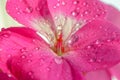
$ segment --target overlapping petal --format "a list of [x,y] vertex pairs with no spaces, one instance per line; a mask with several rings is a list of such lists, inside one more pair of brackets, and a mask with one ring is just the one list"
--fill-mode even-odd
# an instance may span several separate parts
[[68,46],[70,50],[65,56],[70,63],[74,66],[78,67],[78,69],[87,70],[102,68],[110,67],[111,66],[119,62],[120,60],[120,42],[120,29],[112,24],[102,20],[96,20],[87,24],[82,28],[75,33],[71,38],[72,39]]

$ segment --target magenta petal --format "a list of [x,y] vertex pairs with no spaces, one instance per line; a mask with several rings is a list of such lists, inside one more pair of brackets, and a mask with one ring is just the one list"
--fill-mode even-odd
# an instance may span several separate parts
[[[108,13],[107,14],[107,20],[108,20],[115,25],[119,27],[120,27],[120,11],[115,8],[111,6],[108,6],[107,9]],[[112,13],[111,14],[111,12],[112,12]]]
[[119,62],[120,60],[120,29],[117,27],[103,20],[102,21],[98,20],[96,20],[87,24],[79,30],[71,37],[72,41],[72,43],[70,43],[68,47],[69,47],[71,51],[65,54],[65,56],[64,56],[71,64],[72,65],[77,66],[75,67],[84,71],[85,70],[90,70],[102,68],[110,67]]
[[24,53],[17,53],[21,55],[17,55],[17,56],[10,58],[12,59],[8,61],[8,66],[12,73],[13,74],[19,79],[22,80],[76,80],[80,79],[78,80],[83,80],[79,72],[78,74],[77,71],[73,70],[65,60],[60,57],[56,56],[55,55],[52,51],[45,47],[41,47],[38,49],[32,49],[31,51],[29,50],[28,52]]
[[9,14],[16,20],[20,22],[20,23],[25,25],[29,27],[34,27],[36,26],[32,25],[34,21],[35,22],[37,19],[39,23],[40,20],[41,21],[42,18],[50,21],[52,25],[52,21],[50,13],[48,9],[47,2],[46,0],[33,0],[35,1],[31,0],[7,0],[6,8],[8,13]]
[[110,69],[110,71],[113,77],[114,75],[115,77],[119,79],[117,80],[120,80],[120,64],[118,64],[116,65]]
[[97,18],[102,18],[106,15],[105,8],[105,7],[100,1],[96,0],[48,0],[49,9],[50,9],[52,15],[57,16],[55,15],[64,14],[62,15],[67,16],[81,20],[89,20]]
[[16,80],[10,76],[9,77],[6,73],[0,72],[0,80]]
[[85,76],[86,80],[111,80],[111,76],[109,72],[105,70],[98,70],[96,71],[92,71],[85,74]]
[[3,29],[0,33],[0,69],[2,69],[4,73],[5,72],[9,72],[7,69],[6,64],[7,60],[11,57],[16,55],[17,53],[21,51],[21,52],[25,52],[27,50],[31,50],[31,48],[34,48],[39,47],[40,43],[41,44],[45,46],[47,46],[47,45],[40,37],[38,38],[37,34],[32,30],[28,28],[11,28],[7,29]]

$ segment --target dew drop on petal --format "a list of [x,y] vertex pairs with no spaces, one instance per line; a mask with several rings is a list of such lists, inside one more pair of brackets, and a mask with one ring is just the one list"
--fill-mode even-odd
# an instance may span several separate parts
[[25,13],[32,13],[33,9],[31,7],[27,7],[25,10]]
[[61,4],[64,5],[66,4],[63,0]]
[[0,48],[0,51],[2,51],[2,48]]
[[79,4],[79,0],[76,0],[74,1],[73,2],[74,5]]
[[77,12],[73,11],[71,13],[72,16],[77,16],[79,14]]
[[10,36],[10,32],[9,31],[4,33],[0,36],[7,38],[11,37]]
[[33,61],[29,59],[28,62],[29,63]]
[[22,53],[26,52],[26,48],[21,48],[23,49],[20,49],[21,54]]
[[54,59],[55,63],[60,64],[63,62],[62,58],[58,58],[58,57]]
[[25,55],[21,55],[21,58],[24,59],[27,57]]
[[52,69],[49,67],[47,67],[47,71],[50,71]]
[[41,48],[37,47],[36,46],[35,50],[39,50]]

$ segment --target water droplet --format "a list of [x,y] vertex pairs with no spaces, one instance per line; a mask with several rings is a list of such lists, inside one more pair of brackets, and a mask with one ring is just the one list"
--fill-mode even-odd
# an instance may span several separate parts
[[58,7],[55,6],[52,8],[56,9]]
[[32,79],[34,78],[33,73],[32,71],[29,71],[28,74]]
[[12,32],[6,32],[1,35],[2,36],[6,38],[9,38],[10,37],[10,33]]
[[79,36],[75,35],[73,35],[70,40],[71,40],[71,44],[72,44],[76,43],[79,39]]
[[47,67],[47,71],[50,71],[50,69],[51,68]]
[[28,74],[28,75],[32,76],[30,75],[33,75],[33,72],[29,71]]
[[78,13],[74,11],[70,13],[73,15],[71,16],[77,16],[78,14]]
[[38,11],[40,11],[40,8],[38,7],[35,9]]
[[63,0],[61,4],[64,5],[66,4]]
[[27,48],[23,48],[21,49],[20,50],[21,53],[27,52],[26,49]]
[[1,51],[2,51],[1,47],[0,50]]
[[24,59],[27,57],[24,55],[22,55],[21,58]]
[[96,40],[95,44],[99,44],[101,42],[98,40]]
[[57,3],[56,6],[60,6],[60,3]]
[[41,47],[36,47],[35,50],[39,50],[40,48]]
[[26,13],[32,13],[33,9],[31,7],[27,7],[25,10]]
[[107,42],[111,42],[110,38],[109,40],[108,38]]
[[88,49],[92,48],[90,47],[92,46],[87,46]]
[[89,4],[87,2],[82,2],[84,3],[81,5],[86,6]]
[[63,61],[61,57],[58,57],[53,60],[58,64],[61,64]]
[[28,62],[29,63],[33,61],[29,59]]
[[9,78],[13,76],[9,73],[8,76]]
[[79,1],[74,1],[73,4],[75,5],[79,3]]
[[95,62],[97,60],[94,58],[90,59],[89,58],[89,62]]

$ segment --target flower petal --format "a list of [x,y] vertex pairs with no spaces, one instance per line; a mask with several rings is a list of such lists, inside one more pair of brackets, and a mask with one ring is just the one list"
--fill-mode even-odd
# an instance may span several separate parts
[[34,28],[36,27],[32,25],[32,22],[36,23],[35,20],[38,20],[38,22],[41,22],[43,18],[44,19],[45,19],[49,21],[51,25],[52,23],[52,19],[50,13],[48,9],[47,0],[33,0],[35,1],[31,0],[7,0],[7,4],[6,7],[8,14],[9,14],[16,20],[20,22],[20,23],[25,25],[29,27],[34,27]]
[[76,73],[76,71],[74,72],[73,68],[71,71],[71,68],[67,62],[63,59],[60,57],[53,55],[54,53],[52,51],[45,47],[40,47],[40,48],[36,50],[31,50],[30,52],[30,50],[25,54],[26,53],[20,54],[11,58],[12,59],[8,61],[8,66],[11,71],[16,77],[17,78],[21,80],[76,80],[80,79],[81,80],[81,76],[80,73]]
[[[64,57],[73,65],[84,71],[85,70],[91,70],[95,69],[104,68],[112,66],[120,61],[120,29],[117,27],[103,20],[96,20],[87,24],[82,28],[76,32],[76,33],[71,36],[70,41],[67,42],[69,43],[67,47],[69,52],[65,54],[65,56]],[[72,51],[69,51],[70,50]]]
[[59,15],[70,16],[68,17],[75,18],[81,20],[90,20],[94,18],[103,18],[106,14],[105,9],[105,5],[99,1],[97,0],[48,0],[49,9],[50,9],[52,15],[54,15],[54,17]]
[[38,39],[38,37],[31,29],[27,28],[11,28],[7,29],[3,29],[0,33],[0,69],[4,72],[8,73],[10,71],[17,79],[24,80],[49,80],[47,79],[54,80],[76,80],[80,79],[83,80],[80,71],[79,73],[68,64],[62,57],[58,57],[49,47],[40,37]]
[[119,80],[120,78],[120,71],[119,73],[120,69],[120,64],[118,64],[116,65],[110,69],[111,74],[117,78]]
[[41,39],[43,38],[37,37],[39,36],[35,33],[36,32],[28,28],[9,28],[7,29],[2,29],[2,31],[0,33],[0,68],[1,70],[2,68],[3,72],[9,72],[7,69],[6,64],[7,60],[12,56],[14,56],[19,52],[21,51],[22,52],[26,51],[28,47],[28,50],[34,47],[35,49],[35,47],[39,47],[40,44],[45,46],[49,46]]
[[92,71],[85,74],[85,76],[86,80],[111,80],[111,76],[109,72],[105,70],[98,70],[96,71]]
[[[115,25],[119,27],[120,25],[120,21],[119,23],[120,19],[120,11],[115,8],[114,7],[109,5],[107,8],[108,13],[107,16],[107,20],[108,20]],[[112,13],[111,14],[111,12],[112,12]]]

